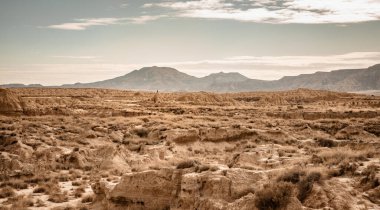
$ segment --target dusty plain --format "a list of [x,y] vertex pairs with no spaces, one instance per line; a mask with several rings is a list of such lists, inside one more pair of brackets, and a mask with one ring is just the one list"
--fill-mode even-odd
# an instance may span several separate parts
[[260,92],[219,94],[203,92],[189,93],[166,93],[97,89],[13,88],[15,89],[0,89],[0,209],[162,209],[285,209],[289,210],[306,209],[380,209],[380,96],[300,89],[280,92]]

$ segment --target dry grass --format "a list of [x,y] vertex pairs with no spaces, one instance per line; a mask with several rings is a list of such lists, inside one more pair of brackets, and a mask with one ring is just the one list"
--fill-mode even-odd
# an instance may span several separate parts
[[378,177],[376,176],[379,170],[380,170],[379,166],[375,165],[370,165],[364,169],[362,173],[362,177],[363,176],[360,180],[359,185],[364,191],[375,188],[379,186],[380,186],[380,181]]
[[176,167],[178,169],[183,169],[195,167],[195,166],[199,164],[196,161],[192,160],[185,160],[183,161],[178,163]]
[[68,200],[68,198],[67,193],[52,193],[54,194],[50,194],[48,200],[49,201],[56,203],[60,203],[67,202]]
[[24,182],[21,180],[12,180],[10,181],[4,182],[0,184],[0,187],[9,186],[15,189],[26,189],[28,188],[28,184]]
[[0,198],[3,198],[12,197],[16,195],[15,191],[10,187],[9,186],[2,188],[0,191]]
[[19,195],[8,199],[7,203],[11,204],[11,208],[9,209],[16,210],[24,210],[29,208],[27,207],[31,207],[35,205],[34,204],[32,196]]
[[82,198],[81,202],[84,203],[90,203],[94,201],[94,196],[92,195],[87,195],[89,196],[84,196],[86,197]]
[[33,191],[33,193],[37,193],[52,194],[59,192],[60,192],[60,188],[58,184],[58,182],[50,181],[51,182],[42,183],[38,184],[38,185]]
[[318,156],[322,158],[324,164],[331,165],[336,165],[344,161],[363,161],[367,159],[368,155],[372,153],[374,151],[370,150],[352,150],[351,148],[345,147],[336,147],[338,148],[333,148],[329,150],[320,152]]
[[336,144],[333,140],[329,139],[320,138],[316,140],[319,146],[324,147],[329,147],[329,148],[337,146],[336,145]]
[[302,202],[308,197],[311,192],[312,191],[314,182],[318,182],[320,181],[322,176],[321,173],[317,172],[312,172],[310,173],[298,183],[297,187],[298,191],[297,198]]
[[289,204],[292,193],[293,187],[291,184],[284,182],[277,182],[279,183],[274,183],[265,185],[261,190],[255,193],[256,196],[255,201],[255,206],[260,210],[275,210],[284,208]]
[[76,188],[73,193],[76,198],[81,197],[82,197],[82,194],[85,193],[85,187],[83,186],[79,186],[81,187]]
[[284,171],[277,179],[278,182],[282,181],[285,182],[290,182],[294,184],[299,182],[301,178],[301,176],[304,176],[306,172],[300,169],[292,169],[288,171]]
[[322,181],[323,176],[321,172],[322,168],[316,168],[304,169],[294,168],[283,172],[278,176],[277,177],[277,182],[281,183],[282,182],[290,183],[294,184],[294,185],[297,190],[297,198],[302,202],[307,198],[313,188],[313,186],[314,182],[318,182],[321,183]]

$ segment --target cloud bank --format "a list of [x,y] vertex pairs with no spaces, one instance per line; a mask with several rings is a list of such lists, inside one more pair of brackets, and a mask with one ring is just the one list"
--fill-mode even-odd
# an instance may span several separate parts
[[380,0],[326,0],[322,1],[308,0],[285,0],[281,1],[273,0],[192,0],[190,1],[168,1],[157,3],[146,3],[143,7],[148,8],[152,8],[156,7],[170,9],[176,12],[177,17],[199,18],[210,19],[227,19],[240,21],[266,23],[283,24],[291,23],[312,24],[333,23],[337,24],[362,22],[380,20]]

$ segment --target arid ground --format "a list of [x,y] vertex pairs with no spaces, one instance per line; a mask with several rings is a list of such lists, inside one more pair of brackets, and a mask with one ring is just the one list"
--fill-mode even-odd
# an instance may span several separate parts
[[96,89],[14,88],[16,89],[0,89],[0,209],[192,209],[260,209],[285,209],[289,210],[306,209],[380,209],[380,97],[376,96],[301,89],[283,92],[262,92],[219,94],[202,92],[192,93],[162,93]]

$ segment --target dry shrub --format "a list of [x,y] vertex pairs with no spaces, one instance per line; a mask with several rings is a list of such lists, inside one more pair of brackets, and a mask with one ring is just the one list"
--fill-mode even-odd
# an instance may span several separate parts
[[13,197],[9,199],[8,200],[8,201],[11,205],[11,209],[14,210],[21,210],[28,209],[28,207],[30,207],[34,206],[34,204],[32,196],[18,195],[20,196]]
[[85,188],[82,186],[78,187],[78,188],[74,190],[74,196],[78,198],[79,197],[81,197],[84,192],[85,194]]
[[82,198],[81,202],[84,203],[90,203],[94,201],[94,196],[92,195],[87,195],[89,196],[84,196],[86,197]]
[[133,133],[142,138],[144,138],[148,136],[149,132],[147,128],[143,127],[136,127],[133,131]]
[[303,170],[299,169],[292,169],[283,173],[279,176],[277,178],[277,182],[282,183],[280,182],[285,182],[289,183],[296,184],[297,189],[298,193],[297,194],[297,198],[302,202],[306,199],[312,190],[314,182],[320,182],[322,179],[322,175],[320,172],[316,171],[312,171],[307,173]]
[[350,175],[354,175],[355,172],[359,166],[357,163],[350,162],[347,160],[344,161],[338,165],[337,169],[330,171],[330,176],[337,176]]
[[178,169],[182,169],[194,167],[199,164],[197,164],[197,161],[191,160],[185,160],[179,163],[178,164],[176,168]]
[[359,151],[353,150],[347,147],[336,147],[338,148],[333,148],[327,151],[322,151],[318,156],[322,158],[323,162],[328,164],[329,165],[337,165],[342,162],[347,160],[350,161],[356,161],[363,160],[361,161],[367,160],[367,155],[372,151],[367,150],[363,151]]
[[317,139],[317,142],[319,146],[324,147],[329,147],[329,148],[337,146],[336,145],[336,144],[333,140],[327,139]]
[[80,186],[82,183],[79,181],[73,181],[72,184],[72,186]]
[[47,175],[42,175],[38,176],[34,176],[30,178],[28,178],[23,182],[35,184],[48,182],[48,181],[52,180],[50,179],[52,178]]
[[323,160],[320,156],[313,154],[310,160],[311,163],[315,164],[319,164],[323,163]]
[[67,194],[65,193],[54,193],[50,195],[49,196],[48,201],[50,201],[56,203],[60,203],[67,202],[68,200]]
[[379,186],[380,186],[380,182],[379,178],[376,177],[377,172],[378,174],[379,168],[379,167],[375,165],[369,165],[368,167],[363,170],[362,174],[363,176],[360,181],[360,185],[365,191],[371,189],[375,188]]
[[278,182],[282,181],[285,182],[290,182],[294,184],[299,182],[301,178],[301,176],[304,176],[305,174],[305,172],[303,170],[299,169],[292,169],[289,171],[287,171],[280,175],[277,179]]
[[297,198],[302,202],[306,199],[311,192],[313,187],[313,182],[308,181],[307,179],[304,179],[300,181],[297,186],[298,192]]
[[76,178],[81,178],[82,174],[82,171],[81,171],[77,169],[71,169],[70,168],[69,173],[71,176],[71,177]]
[[51,182],[43,183],[45,184],[40,183],[33,191],[33,193],[38,193],[51,194],[55,193],[60,192],[60,188],[57,182],[49,181]]
[[284,208],[289,204],[292,193],[293,188],[291,184],[286,182],[277,182],[279,183],[274,183],[265,185],[261,190],[255,193],[256,197],[254,201],[255,202],[255,206],[260,210],[274,210]]
[[0,191],[0,198],[3,198],[12,197],[16,195],[15,191],[10,187],[9,186],[2,188]]
[[66,182],[70,180],[70,176],[67,174],[61,174],[56,177],[60,182]]
[[0,186],[0,187],[9,186],[15,189],[26,189],[28,188],[28,184],[20,180],[12,180],[14,181],[9,181],[1,183]]
[[46,187],[42,186],[39,186],[33,190],[33,193],[46,193],[48,191]]
[[322,176],[320,172],[311,172],[297,184],[298,193],[297,198],[302,202],[309,196],[313,188],[313,186],[314,182],[318,182],[320,181]]

